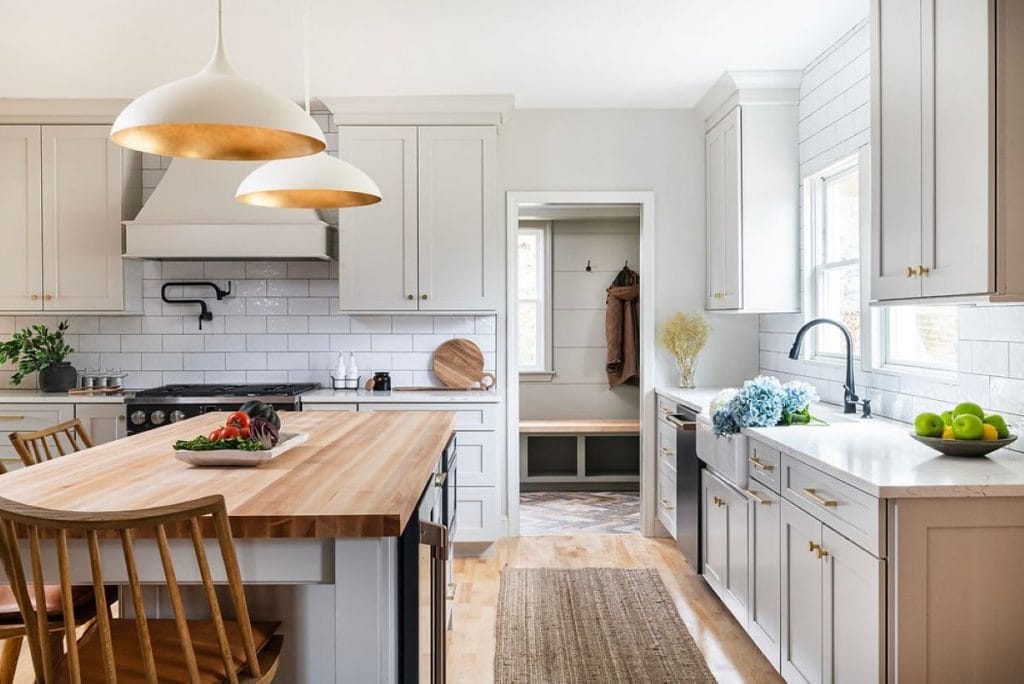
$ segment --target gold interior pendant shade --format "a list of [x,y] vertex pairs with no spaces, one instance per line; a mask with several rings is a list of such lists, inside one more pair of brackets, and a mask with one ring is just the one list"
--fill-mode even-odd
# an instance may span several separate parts
[[236,192],[236,200],[251,205],[282,208],[312,208],[316,209],[357,207],[381,202],[381,194],[379,188],[369,176],[353,165],[324,153],[310,156],[269,162],[259,167],[243,180]]
[[273,160],[314,154],[326,148],[324,135],[314,120],[295,103],[239,75],[231,63],[223,46],[223,3],[218,0],[218,26],[216,46],[211,60],[199,73],[158,87],[137,98],[122,111],[112,126],[111,139],[119,145],[139,151],[178,157],[238,161]]

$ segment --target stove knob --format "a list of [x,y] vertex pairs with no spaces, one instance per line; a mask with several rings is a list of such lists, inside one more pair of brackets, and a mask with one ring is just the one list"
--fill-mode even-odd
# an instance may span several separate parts
[[150,420],[153,425],[160,425],[164,423],[166,419],[166,415],[163,411],[159,410],[154,410],[150,415]]
[[130,418],[131,423],[136,426],[144,424],[146,421],[146,413],[140,410],[137,410],[131,413]]
[[170,415],[170,422],[175,423],[185,419],[187,416],[183,411],[179,410],[174,410]]

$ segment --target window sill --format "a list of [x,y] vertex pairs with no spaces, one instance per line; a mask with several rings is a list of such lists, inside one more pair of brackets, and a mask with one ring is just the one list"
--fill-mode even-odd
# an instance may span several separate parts
[[519,374],[519,378],[520,382],[540,383],[541,382],[552,382],[555,376],[555,371],[521,371]]

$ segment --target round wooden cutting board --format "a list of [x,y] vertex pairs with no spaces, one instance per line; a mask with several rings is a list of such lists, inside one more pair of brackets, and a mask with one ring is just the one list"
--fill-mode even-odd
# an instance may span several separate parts
[[442,343],[435,351],[433,358],[433,370],[440,381],[447,387],[467,389],[484,387],[489,388],[495,384],[495,375],[484,371],[484,355],[478,346],[469,339],[457,338]]

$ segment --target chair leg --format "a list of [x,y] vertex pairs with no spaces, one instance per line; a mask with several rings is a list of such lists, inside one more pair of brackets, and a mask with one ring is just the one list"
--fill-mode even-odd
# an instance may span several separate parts
[[0,646],[0,684],[12,684],[14,680],[14,676],[20,656],[23,638],[19,636],[4,640]]

